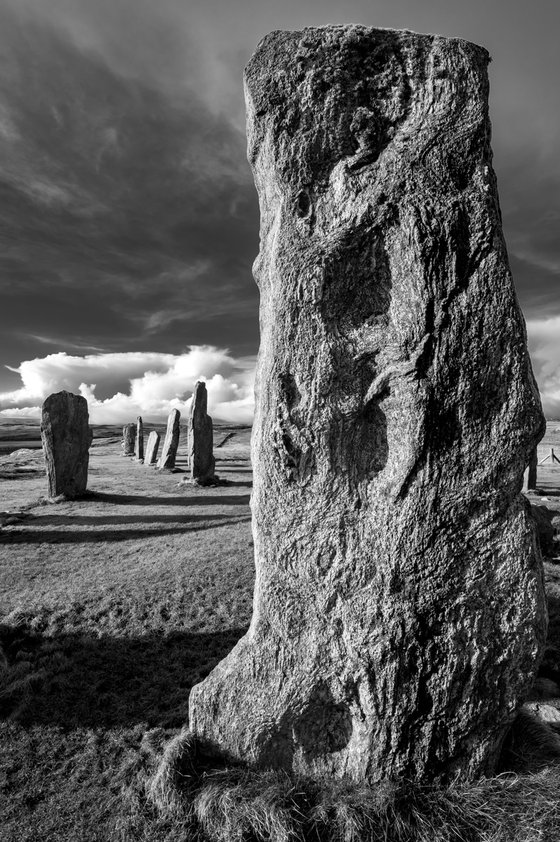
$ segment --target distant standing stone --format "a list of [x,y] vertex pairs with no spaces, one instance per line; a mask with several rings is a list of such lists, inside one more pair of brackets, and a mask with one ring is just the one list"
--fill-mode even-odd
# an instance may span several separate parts
[[70,499],[78,497],[86,492],[88,470],[89,448],[93,435],[88,423],[88,406],[86,398],[64,391],[47,396],[42,408],[41,436],[46,465],[49,497],[53,498],[63,494]]
[[124,457],[134,456],[135,452],[136,424],[130,423],[123,426],[122,454]]
[[179,410],[175,409],[169,414],[167,428],[161,456],[158,462],[158,469],[163,470],[174,470],[179,438],[180,429],[179,425],[180,419],[180,414]]
[[145,455],[144,464],[148,465],[152,465],[156,463],[160,440],[160,435],[155,431],[151,431],[148,438]]
[[194,390],[188,427],[188,449],[190,476],[190,480],[202,481],[214,479],[215,461],[213,454],[213,428],[212,419],[207,413],[207,393],[206,384],[202,381],[198,381]]
[[529,463],[524,475],[524,490],[529,491],[536,490],[537,486],[537,479],[538,457],[537,450],[536,448],[532,451]]
[[143,461],[144,457],[143,432],[143,424],[142,417],[138,416],[137,420],[136,431],[135,456],[136,460]]

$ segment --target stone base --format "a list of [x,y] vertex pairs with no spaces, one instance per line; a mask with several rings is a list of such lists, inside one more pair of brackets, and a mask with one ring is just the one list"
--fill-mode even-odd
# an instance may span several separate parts
[[201,477],[193,479],[187,476],[186,476],[177,484],[181,486],[188,485],[203,487],[212,487],[225,486],[231,484],[227,479],[220,479],[219,476],[215,475],[211,477],[201,478]]

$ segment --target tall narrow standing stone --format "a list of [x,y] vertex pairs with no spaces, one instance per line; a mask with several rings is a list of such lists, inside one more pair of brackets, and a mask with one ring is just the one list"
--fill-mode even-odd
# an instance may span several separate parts
[[122,444],[123,456],[134,456],[135,452],[136,428],[136,424],[129,423],[123,426],[123,435]]
[[69,498],[79,497],[86,491],[88,471],[89,449],[92,439],[92,432],[88,424],[88,406],[86,398],[64,391],[50,395],[44,402],[42,409],[41,434],[48,484],[48,496],[52,498],[63,495]]
[[536,490],[537,486],[538,458],[537,448],[535,448],[531,455],[524,477],[524,490],[530,491],[532,490]]
[[143,429],[143,424],[142,417],[138,416],[137,420],[136,431],[135,456],[136,460],[143,462],[144,456]]
[[161,455],[158,464],[158,468],[162,470],[173,470],[175,466],[176,456],[178,447],[180,430],[180,411],[174,408],[169,415],[165,439]]
[[148,437],[145,456],[144,464],[149,465],[155,464],[157,460],[157,456],[160,440],[160,434],[156,431],[151,431]]
[[213,479],[215,475],[215,460],[213,456],[213,428],[212,419],[207,413],[207,393],[206,384],[202,381],[198,381],[195,386],[191,406],[188,428],[188,450],[190,479],[198,482],[202,482]]
[[524,325],[508,268],[489,142],[487,51],[463,40],[354,26],[336,26],[272,33],[261,42],[246,71],[249,153],[262,208],[261,251],[254,267],[261,294],[261,331],[253,441],[254,488],[252,498],[256,575],[253,616],[249,632],[191,695],[189,722],[194,733],[231,757],[315,776],[441,780],[472,777],[492,770],[503,736],[534,676],[545,633],[542,568],[528,506],[520,493],[524,467],[543,430],[543,418],[526,348]]

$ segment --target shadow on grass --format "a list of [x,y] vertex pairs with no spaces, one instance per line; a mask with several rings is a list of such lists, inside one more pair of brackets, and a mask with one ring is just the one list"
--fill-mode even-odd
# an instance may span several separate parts
[[[160,497],[145,495],[122,495],[97,492],[93,492],[91,496],[95,501],[124,505],[153,506],[157,505],[182,506],[188,507],[198,505],[249,505],[250,494],[241,495],[213,494],[194,496],[183,494],[179,496],[168,497],[164,496]],[[247,486],[250,484],[242,481],[239,486]],[[232,482],[227,484],[233,486],[237,484]]]
[[[552,498],[555,497],[560,497],[560,490],[557,486],[549,487],[545,485],[538,484],[539,494],[535,496],[534,501],[532,498],[531,502],[538,503],[539,498],[548,497]],[[560,472],[559,474],[559,483],[560,481]]]
[[[184,499],[188,506],[203,505],[245,506],[249,506],[250,498],[250,494],[228,495],[209,495],[206,496],[186,497]],[[239,483],[245,487],[248,483]],[[230,485],[235,485],[235,483],[230,483]]]
[[253,484],[252,480],[227,480],[227,487],[247,487],[252,488]]
[[67,728],[128,726],[144,722],[150,727],[179,727],[187,722],[189,689],[205,677],[218,662],[230,651],[246,629],[236,628],[210,633],[175,633],[165,636],[152,635],[134,638],[95,637],[70,634],[45,638],[22,626],[0,625],[0,641],[8,661],[8,667],[0,677],[0,718],[19,722],[24,725],[49,724]]
[[[104,529],[104,518],[93,518],[92,522],[97,528],[80,528],[80,519],[76,518],[72,523],[77,527],[73,530],[66,528],[46,530],[41,528],[16,527],[0,533],[0,545],[37,544],[51,543],[56,544],[91,543],[117,542],[169,535],[177,535],[220,528],[250,522],[251,518],[247,516],[231,518],[227,515],[197,516],[186,517],[184,525],[175,527],[146,528],[141,525],[141,519],[137,529]],[[147,517],[145,523],[153,523],[155,518]],[[131,523],[138,523],[138,518],[132,518]],[[176,523],[178,518],[171,518]]]
[[185,496],[166,496],[146,495],[142,494],[136,495],[111,493],[92,491],[88,491],[87,499],[96,502],[108,503],[122,505],[142,505],[146,506],[163,505],[177,506],[185,504]]
[[97,515],[84,515],[80,514],[70,515],[61,514],[35,515],[33,519],[26,522],[26,527],[39,529],[46,525],[66,527],[97,526],[101,528],[115,526],[122,524],[174,524],[180,526],[205,522],[225,520],[232,523],[232,519],[236,522],[248,519],[249,515],[241,514],[193,514],[185,511],[174,514],[143,514],[107,515],[103,513]]

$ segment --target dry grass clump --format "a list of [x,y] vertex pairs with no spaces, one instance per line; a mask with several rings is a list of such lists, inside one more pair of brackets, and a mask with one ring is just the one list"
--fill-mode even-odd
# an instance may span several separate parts
[[256,775],[244,770],[226,770],[208,775],[204,783],[196,793],[193,800],[193,814],[207,838],[221,842],[243,842],[247,839],[270,840],[277,842],[289,842],[302,837],[302,831],[306,816],[306,810],[309,806],[307,793],[303,787],[299,787],[286,775],[269,771]]
[[177,839],[217,842],[551,842],[560,838],[560,765],[549,767],[537,773],[520,775],[511,772],[469,784],[456,783],[448,787],[424,786],[405,781],[375,785],[357,785],[351,780],[334,781],[327,778],[320,782],[290,777],[282,771],[246,769],[234,766],[217,769],[191,734],[182,733],[169,744],[156,774],[146,785],[147,798],[158,816],[166,818]]

